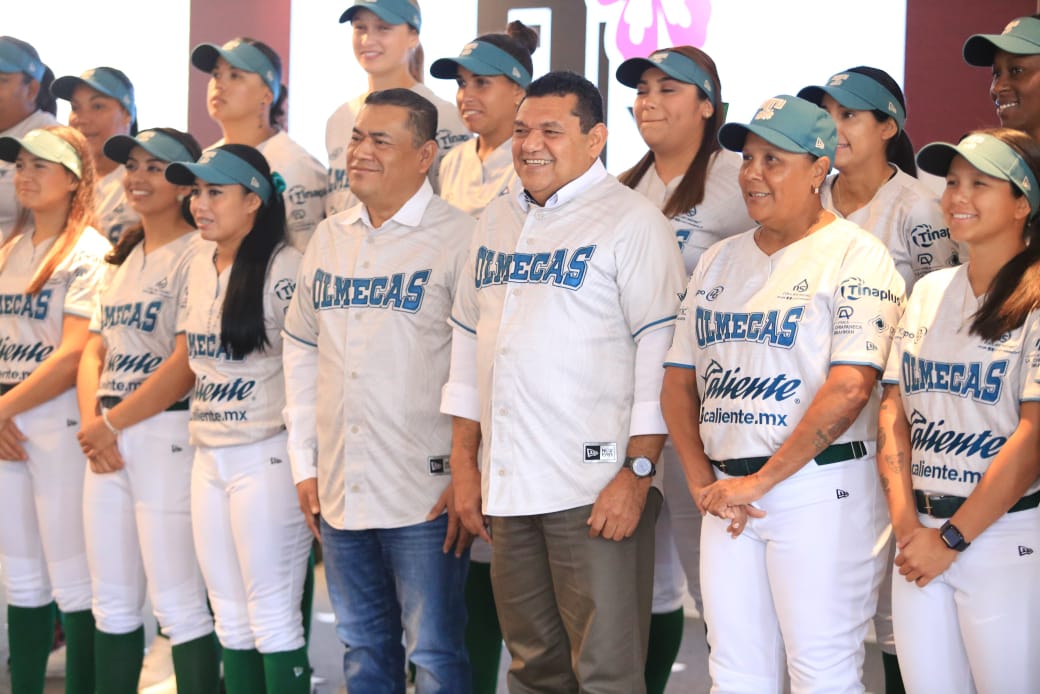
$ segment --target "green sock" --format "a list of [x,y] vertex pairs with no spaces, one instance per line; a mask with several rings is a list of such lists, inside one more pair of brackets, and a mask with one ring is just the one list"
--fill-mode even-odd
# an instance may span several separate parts
[[883,664],[886,694],[906,694],[901,675],[901,671],[897,656],[886,652],[882,652],[882,660]]
[[219,664],[221,659],[219,646],[215,634],[211,633],[184,643],[172,646],[172,657],[178,691],[195,694],[217,694],[220,690]]
[[64,626],[66,637],[66,666],[65,689],[66,694],[95,694],[95,673],[94,669],[95,655],[94,641],[95,623],[90,609],[73,612],[64,612]]
[[223,648],[222,659],[224,667],[224,681],[226,694],[265,694],[266,690],[264,682],[265,672],[263,656],[255,649],[241,650]]
[[648,654],[644,672],[647,694],[663,694],[681,643],[684,624],[684,616],[683,607],[671,612],[652,615],[650,629]]
[[315,592],[315,571],[316,557],[314,547],[312,542],[312,548],[309,555],[301,602],[303,634],[306,646],[310,644],[310,632],[311,626],[313,605]]
[[496,611],[490,576],[490,564],[471,560],[465,588],[467,619],[465,634],[465,640],[471,666],[473,689],[474,694],[493,694],[497,691],[499,666],[502,644],[502,634]]
[[307,647],[303,646],[296,650],[264,654],[263,659],[266,687],[268,692],[276,692],[280,694],[309,694],[311,690],[310,683],[310,667],[308,662]]
[[8,605],[7,610],[9,645],[9,661],[12,691],[29,694],[42,693],[44,689],[47,659],[53,642],[56,607],[53,602],[41,607],[29,608]]
[[123,634],[112,634],[96,630],[94,639],[95,649],[95,677],[97,694],[136,694],[144,652],[144,630],[143,626],[131,632]]

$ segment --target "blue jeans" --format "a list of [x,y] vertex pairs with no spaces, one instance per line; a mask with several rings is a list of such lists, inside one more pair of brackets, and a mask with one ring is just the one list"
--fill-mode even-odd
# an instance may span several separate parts
[[[466,619],[464,587],[468,566],[468,552],[461,558],[441,552],[448,521],[446,514],[432,521],[393,529],[337,530],[321,519],[321,531],[328,590],[337,621],[337,634],[345,646],[344,673],[348,691],[366,694],[405,694],[405,647],[408,659],[416,666],[416,694],[468,694],[471,690],[471,677],[464,637]],[[402,624],[407,645],[402,647]]]

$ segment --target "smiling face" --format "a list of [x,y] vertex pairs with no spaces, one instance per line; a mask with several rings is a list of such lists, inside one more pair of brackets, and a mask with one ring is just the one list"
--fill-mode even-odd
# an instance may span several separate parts
[[431,141],[417,145],[408,121],[409,111],[402,107],[384,104],[364,105],[358,116],[347,151],[348,176],[352,190],[362,202],[369,206],[382,206],[389,201],[390,206],[399,199],[407,200],[419,189],[436,154],[436,144]]
[[125,170],[123,185],[130,205],[139,216],[153,215],[173,208],[180,209],[180,201],[177,196],[184,196],[190,193],[191,188],[187,186],[177,186],[167,181],[164,174],[168,162],[155,157],[140,147],[133,147],[125,163]]
[[946,186],[941,201],[941,207],[948,223],[951,237],[973,249],[979,249],[996,244],[1002,246],[1013,244],[1023,245],[1023,227],[1030,212],[1027,199],[1023,196],[1015,196],[1009,181],[984,174],[959,155],[953,158],[946,179]]
[[369,10],[358,9],[351,21],[353,50],[359,65],[370,75],[380,75],[392,72],[407,64],[411,50],[417,46],[419,41],[418,32],[408,24],[389,24]]
[[456,80],[458,87],[456,98],[460,114],[468,129],[480,136],[488,137],[504,134],[507,138],[512,129],[517,104],[523,98],[524,90],[515,82],[503,75],[476,75],[464,67],[458,66]]
[[273,94],[258,74],[240,69],[231,65],[223,58],[218,58],[211,73],[207,89],[207,108],[210,116],[217,122],[231,122],[259,116],[262,122],[266,122],[266,116],[273,100]]
[[883,122],[879,122],[872,111],[850,109],[843,106],[829,95],[825,93],[820,106],[829,113],[836,125],[838,138],[834,166],[842,172],[874,163],[887,160],[886,148],[889,141],[898,134],[898,127],[894,119],[888,118]]
[[990,90],[1001,124],[1005,127],[1025,131],[1035,138],[1040,135],[1040,55],[1017,55],[997,50],[994,56],[993,75]]
[[515,117],[512,146],[514,167],[526,191],[541,206],[563,186],[579,177],[591,167],[605,145],[607,134],[606,127],[601,122],[595,125],[586,133],[581,132],[580,118],[576,115],[577,95],[569,94],[565,96],[551,95],[527,98],[521,104]]
[[260,198],[254,193],[237,184],[219,185],[209,184],[197,178],[192,193],[190,208],[201,237],[206,240],[216,242],[220,247],[236,248],[251,231],[257,215],[261,207]]
[[812,193],[812,189],[820,185],[829,169],[829,162],[825,156],[814,161],[809,154],[789,152],[773,145],[759,136],[748,133],[742,152],[743,162],[740,170],[739,181],[749,216],[767,229],[783,232],[791,231],[798,232],[807,230],[793,228],[820,208],[819,196]]
[[75,87],[70,100],[71,106],[69,125],[83,133],[96,162],[104,159],[103,144],[111,137],[118,134],[129,134],[131,119],[129,112],[115,99],[107,96],[88,86],[81,84]]
[[14,179],[15,193],[20,205],[37,213],[42,213],[70,208],[73,194],[79,184],[79,180],[70,171],[60,164],[41,159],[22,149],[16,158]]
[[697,86],[669,77],[658,68],[649,68],[643,74],[637,86],[637,93],[633,110],[640,133],[649,148],[656,152],[670,151],[702,142],[706,123],[714,113],[714,107]]

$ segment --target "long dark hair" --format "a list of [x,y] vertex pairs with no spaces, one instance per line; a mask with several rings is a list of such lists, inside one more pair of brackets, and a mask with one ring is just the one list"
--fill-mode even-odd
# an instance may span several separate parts
[[[1023,232],[1026,247],[1009,261],[998,271],[991,284],[982,305],[973,317],[970,332],[990,342],[996,342],[1003,335],[1022,326],[1029,313],[1040,308],[1040,211],[1034,210],[1025,225]],[[1016,130],[1002,128],[979,131],[999,139],[1021,155],[1035,176],[1040,177],[1040,145],[1024,133]],[[1016,199],[1024,194],[1017,186],[1008,183]]]
[[[912,176],[917,177],[917,170],[913,145],[904,129],[900,129],[897,135],[889,140],[886,146],[886,155],[887,161],[897,166],[903,171]],[[845,71],[866,76],[876,82],[893,95],[902,107],[905,113],[907,112],[904,94],[896,81],[885,71],[877,68],[866,66],[857,66]],[[892,118],[890,114],[874,108],[871,112],[879,123],[883,123]]]
[[269,345],[264,322],[264,294],[265,282],[270,261],[285,241],[285,212],[283,199],[272,177],[269,164],[260,152],[249,146],[237,144],[225,144],[220,147],[250,164],[266,179],[272,190],[271,199],[263,203],[258,211],[251,230],[243,239],[238,249],[229,275],[227,291],[222,308],[220,345],[233,359],[240,359],[255,351],[263,351]]
[[263,42],[249,37],[242,37],[241,41],[253,46],[266,56],[279,76],[280,84],[278,97],[270,107],[269,112],[269,124],[276,129],[287,129],[287,116],[286,107],[288,95],[288,86],[280,79],[283,74],[280,56],[273,49]]
[[[707,179],[707,170],[712,156],[721,149],[718,139],[718,132],[724,121],[722,103],[721,85],[716,66],[712,58],[702,50],[691,46],[678,46],[666,50],[676,52],[692,60],[708,73],[712,81],[718,106],[714,110],[712,116],[706,121],[700,146],[697,153],[684,174],[679,184],[667,201],[662,211],[666,217],[670,218],[689,210],[703,201]],[[634,166],[619,176],[620,183],[634,189],[655,162],[653,151],[648,151]],[[698,87],[697,96],[702,101],[708,99]]]
[[[139,222],[124,230],[113,249],[105,257],[105,261],[113,265],[121,265],[133,250],[144,238],[144,230],[143,223]],[[192,135],[172,128],[152,128],[173,138],[183,145],[194,161],[201,157],[201,147]],[[186,196],[181,203],[181,214],[186,221],[194,227],[195,223],[190,211],[190,199]]]

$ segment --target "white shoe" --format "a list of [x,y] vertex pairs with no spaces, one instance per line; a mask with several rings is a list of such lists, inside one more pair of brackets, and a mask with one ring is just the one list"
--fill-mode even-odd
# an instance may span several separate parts
[[47,678],[64,678],[66,670],[66,645],[62,646],[51,651],[47,660],[46,675]]
[[151,694],[159,694],[163,692],[176,692],[175,686],[169,689],[151,690],[154,685],[174,684],[174,671],[172,657],[172,645],[168,638],[157,635],[153,640],[143,660],[141,674],[139,680],[138,691],[143,692],[147,691]]

